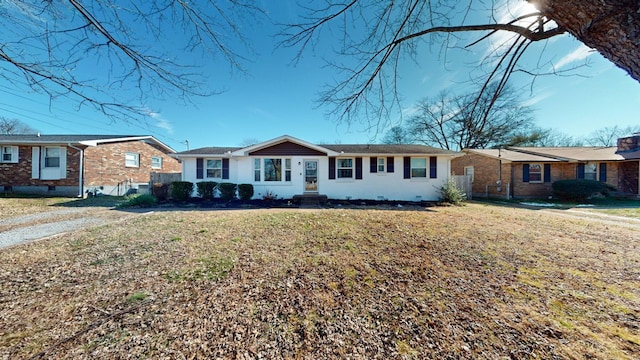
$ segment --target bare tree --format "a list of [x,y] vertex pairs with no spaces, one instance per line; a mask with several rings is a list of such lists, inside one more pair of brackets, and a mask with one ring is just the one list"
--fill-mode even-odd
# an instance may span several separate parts
[[[379,129],[394,109],[400,108],[398,78],[402,58],[411,57],[419,64],[424,58],[424,48],[428,46],[437,48],[439,56],[446,56],[447,49],[473,46],[482,41],[500,34],[512,34],[493,47],[490,57],[479,58],[477,64],[487,70],[484,76],[476,80],[482,85],[477,98],[483,97],[490,83],[499,84],[493,89],[499,92],[507,83],[511,75],[519,71],[535,76],[544,74],[540,69],[519,68],[519,61],[532,43],[539,42],[569,32],[586,44],[601,52],[637,80],[640,80],[640,14],[636,2],[624,0],[608,1],[606,5],[598,0],[576,1],[528,0],[540,10],[501,20],[499,10],[504,8],[507,1],[484,2],[471,0],[463,2],[435,0],[384,0],[373,2],[361,0],[342,1],[324,0],[317,8],[304,7],[308,13],[302,22],[288,25],[282,33],[282,46],[298,47],[298,60],[307,47],[311,47],[330,33],[341,41],[337,51],[338,57],[333,57],[330,64],[343,73],[343,77],[323,92],[320,99],[321,103],[333,106],[331,113],[346,122],[364,121],[369,128]],[[475,40],[460,38],[461,34],[479,33]],[[470,19],[477,21],[485,13],[485,20],[474,24]]]
[[[240,25],[252,23],[263,12],[250,0],[216,0],[192,2],[167,0],[116,2],[71,0],[67,1],[4,0],[0,9],[3,20],[0,24],[0,76],[5,82],[20,85],[26,84],[36,91],[48,95],[52,101],[59,97],[72,98],[80,106],[91,106],[116,119],[142,118],[151,112],[145,106],[148,100],[168,97],[186,99],[193,95],[208,95],[222,90],[206,88],[201,68],[214,60],[241,71],[250,47],[242,33]],[[201,62],[192,62],[187,54],[203,54]]]
[[517,133],[522,133],[523,128],[530,127],[533,121],[532,110],[521,104],[516,93],[507,88],[499,91],[494,88],[499,85],[492,84],[487,88],[491,90],[479,97],[473,92],[460,95],[453,95],[443,92],[435,99],[424,98],[418,105],[418,113],[409,120],[410,131],[417,141],[430,145],[434,145],[451,150],[460,150],[466,148],[485,148],[509,143]]
[[617,125],[609,126],[598,129],[593,132],[588,136],[586,141],[589,145],[594,146],[603,146],[607,147],[612,146],[616,146],[618,138],[628,136],[634,133],[640,132],[640,126],[632,126],[620,127]]
[[35,134],[37,131],[28,125],[24,123],[17,119],[10,119],[0,116],[0,134],[10,135],[19,134]]
[[392,126],[389,130],[388,129],[381,140],[381,144],[407,144],[413,141],[412,137],[409,131],[405,128],[400,125]]

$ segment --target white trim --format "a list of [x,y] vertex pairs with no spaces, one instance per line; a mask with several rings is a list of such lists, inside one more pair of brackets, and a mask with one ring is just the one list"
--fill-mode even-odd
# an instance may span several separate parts
[[34,179],[39,179],[40,177],[40,147],[38,146],[33,146],[32,149],[32,174],[31,178]]

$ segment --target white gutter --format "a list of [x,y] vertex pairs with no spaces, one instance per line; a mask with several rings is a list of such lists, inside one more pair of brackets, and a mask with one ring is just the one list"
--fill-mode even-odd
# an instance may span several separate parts
[[80,198],[84,198],[83,173],[84,171],[83,167],[84,167],[83,161],[84,155],[84,150],[80,148],[74,146],[70,143],[66,144],[72,148],[79,151],[80,152],[79,167],[79,174],[78,197]]

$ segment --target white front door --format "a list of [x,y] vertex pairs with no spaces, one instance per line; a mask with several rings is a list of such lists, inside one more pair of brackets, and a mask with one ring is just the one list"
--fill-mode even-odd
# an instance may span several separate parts
[[304,192],[318,192],[318,170],[317,168],[318,164],[318,160],[304,160],[304,179],[305,183]]

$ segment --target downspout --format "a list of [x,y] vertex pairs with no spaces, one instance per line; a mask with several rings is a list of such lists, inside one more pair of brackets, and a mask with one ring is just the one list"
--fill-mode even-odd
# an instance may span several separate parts
[[84,198],[83,178],[84,166],[83,162],[84,154],[84,150],[80,148],[74,146],[70,143],[67,143],[69,147],[79,151],[79,176],[78,193],[78,197],[80,198]]

